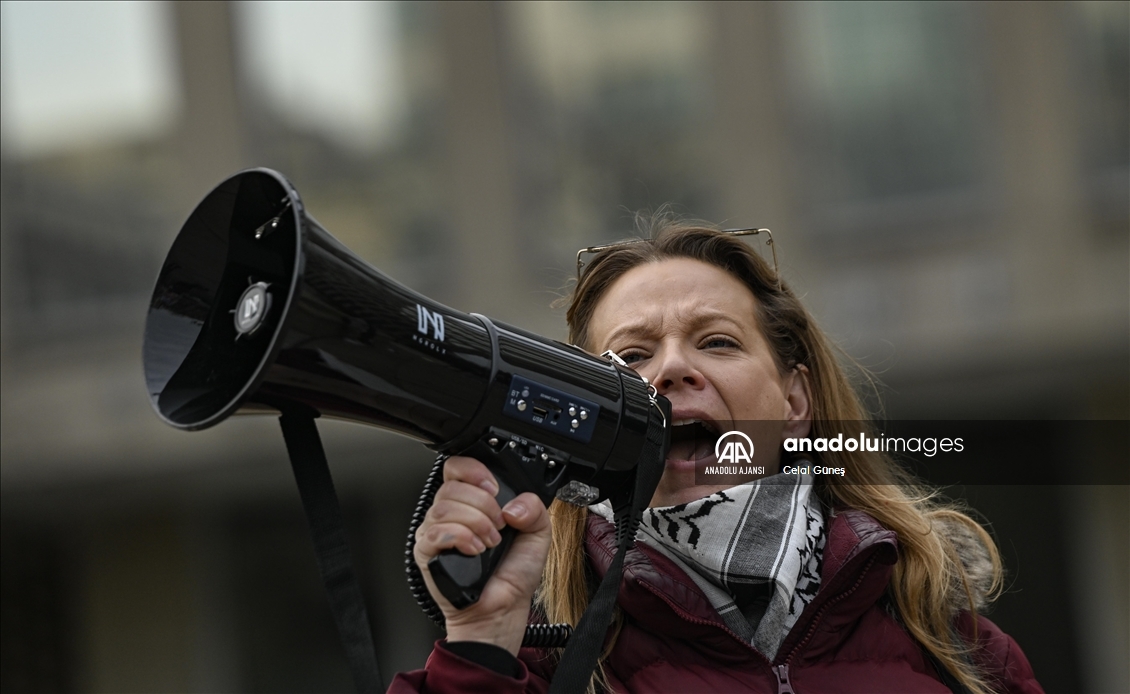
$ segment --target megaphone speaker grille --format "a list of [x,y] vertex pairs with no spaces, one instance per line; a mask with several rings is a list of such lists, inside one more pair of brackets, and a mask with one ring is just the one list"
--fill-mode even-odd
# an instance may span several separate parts
[[229,179],[212,191],[197,207],[178,236],[160,272],[148,312],[144,348],[144,367],[148,391],[156,410],[169,423],[183,429],[202,429],[227,416],[238,407],[244,394],[252,388],[275,348],[281,319],[292,296],[298,274],[299,247],[298,202],[292,188],[275,173],[255,169]]

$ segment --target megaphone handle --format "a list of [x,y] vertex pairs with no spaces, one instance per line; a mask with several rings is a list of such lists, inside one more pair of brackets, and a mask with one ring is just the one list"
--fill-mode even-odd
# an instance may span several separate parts
[[[462,609],[477,602],[483,589],[519,532],[514,528],[506,525],[500,532],[501,540],[498,545],[488,548],[478,555],[469,556],[455,549],[444,550],[429,561],[428,568],[437,587],[446,599],[457,609]],[[492,470],[500,490],[495,497],[501,507],[517,496],[515,492],[496,471]]]

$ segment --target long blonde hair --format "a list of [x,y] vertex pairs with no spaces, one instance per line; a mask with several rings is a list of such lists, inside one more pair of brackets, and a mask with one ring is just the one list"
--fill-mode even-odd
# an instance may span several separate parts
[[[815,489],[828,509],[847,508],[861,510],[898,535],[899,556],[887,589],[903,625],[961,684],[976,694],[990,694],[990,684],[969,658],[971,647],[955,634],[954,620],[959,609],[969,610],[976,630],[976,611],[999,592],[1003,580],[998,548],[985,530],[965,513],[919,485],[883,452],[846,451],[815,454],[823,464],[848,470],[846,483],[832,484],[817,480]],[[738,239],[706,226],[683,223],[661,217],[650,219],[650,241],[606,250],[592,260],[568,300],[567,320],[572,343],[593,350],[587,325],[606,290],[627,271],[639,265],[671,258],[692,258],[722,268],[743,282],[758,300],[760,326],[783,374],[801,364],[808,369],[814,437],[835,437],[843,423],[870,422],[870,417],[829,342],[797,297],[760,256]],[[588,604],[584,543],[587,509],[557,502],[550,508],[553,530],[549,559],[537,597],[539,607],[550,621],[576,625]],[[985,576],[970,576],[958,553],[969,544],[982,544],[989,561]],[[608,687],[602,667],[592,682]]]

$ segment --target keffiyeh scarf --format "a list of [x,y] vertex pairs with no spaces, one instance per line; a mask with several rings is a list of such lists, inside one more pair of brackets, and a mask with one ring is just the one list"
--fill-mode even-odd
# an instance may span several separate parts
[[[826,538],[823,513],[818,499],[812,495],[812,476],[779,474],[715,493],[701,499],[675,506],[646,509],[636,540],[657,549],[683,569],[703,591],[729,628],[772,661],[783,640],[818,590],[820,580],[819,567]],[[611,521],[612,508],[606,501],[589,509]]]

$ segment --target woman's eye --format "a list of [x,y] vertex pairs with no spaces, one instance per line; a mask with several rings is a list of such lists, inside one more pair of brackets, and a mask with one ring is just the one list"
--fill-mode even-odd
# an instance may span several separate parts
[[641,361],[646,358],[644,355],[638,352],[621,352],[619,355],[624,362],[629,365]]
[[722,337],[712,337],[703,343],[702,348],[707,349],[732,348],[737,346],[737,343],[733,339]]

